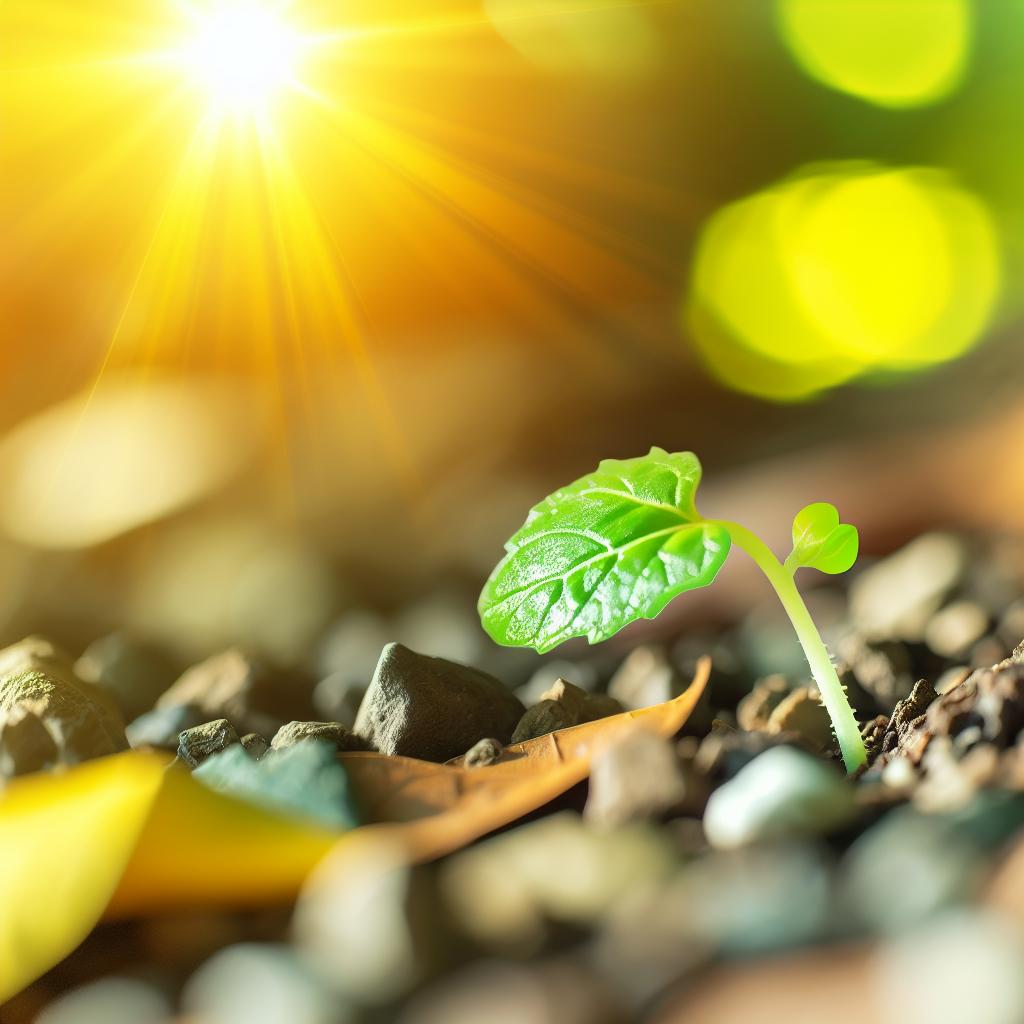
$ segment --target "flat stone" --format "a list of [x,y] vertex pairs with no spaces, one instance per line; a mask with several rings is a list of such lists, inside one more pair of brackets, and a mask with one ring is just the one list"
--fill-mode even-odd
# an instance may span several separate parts
[[179,736],[178,756],[194,770],[211,756],[224,750],[228,747],[239,742],[239,738],[235,729],[226,719],[219,719],[182,731]]
[[417,654],[400,644],[394,643],[384,648],[356,721],[356,732],[382,753],[402,755],[440,762],[459,756],[481,739],[493,737],[504,743],[509,742],[524,710],[518,699],[497,679],[478,670],[442,659]]
[[44,722],[58,748],[61,762],[69,764],[118,752],[127,747],[123,721],[115,703],[100,690],[77,677],[70,659],[50,642],[40,637],[31,637],[0,652],[0,713],[14,711],[22,704]]
[[312,719],[311,688],[305,685],[303,680],[294,679],[272,670],[262,662],[237,649],[232,649],[214,656],[188,669],[156,702],[159,709],[188,703],[202,710],[209,719],[226,718],[241,733],[257,732],[263,735],[271,735],[285,722],[295,717],[296,712]]
[[366,741],[351,732],[343,724],[336,722],[292,721],[281,727],[273,737],[270,746],[274,750],[282,750],[307,740],[317,740],[332,744],[337,751],[355,751],[368,749]]
[[304,741],[280,750],[271,750],[259,760],[254,760],[238,742],[207,758],[194,772],[194,777],[216,790],[275,810],[311,819],[334,828],[353,828],[358,822],[345,771],[337,760],[335,751],[330,743],[319,741]]

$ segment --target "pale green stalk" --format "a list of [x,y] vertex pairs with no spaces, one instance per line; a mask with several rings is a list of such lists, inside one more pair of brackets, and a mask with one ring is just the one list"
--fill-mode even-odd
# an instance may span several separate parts
[[774,588],[794,628],[825,706],[830,716],[846,769],[852,774],[866,762],[866,752],[857,722],[829,654],[797,588],[793,576],[794,570],[780,562],[771,550],[754,534],[738,524],[726,521],[716,520],[717,524],[728,530],[735,544],[747,553],[760,568]]

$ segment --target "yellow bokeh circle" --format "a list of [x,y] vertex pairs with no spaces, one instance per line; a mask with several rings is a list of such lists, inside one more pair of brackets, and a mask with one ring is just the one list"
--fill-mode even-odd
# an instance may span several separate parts
[[982,335],[997,297],[1000,269],[996,232],[984,204],[942,172],[925,168],[891,169],[863,162],[813,166],[775,186],[716,211],[703,230],[695,256],[687,312],[688,325],[698,351],[712,372],[735,389],[778,399],[802,398],[870,371],[903,372],[948,361],[968,351]]
[[972,39],[972,22],[968,0],[778,0],[776,9],[779,32],[790,53],[805,72],[827,86],[883,107],[898,108],[919,106],[938,101],[951,93],[961,82],[968,63]]

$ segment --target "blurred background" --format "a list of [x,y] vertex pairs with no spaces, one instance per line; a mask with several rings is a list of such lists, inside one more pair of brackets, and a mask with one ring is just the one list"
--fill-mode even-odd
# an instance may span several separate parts
[[[746,522],[782,546],[793,514],[806,501],[828,499],[860,527],[867,556],[884,554],[926,527],[1016,532],[1024,490],[1021,325],[1024,270],[1019,114],[1024,78],[1024,2],[952,0],[684,0],[376,0],[370,3],[232,0],[6,0],[0,14],[0,643],[41,629],[75,651],[116,627],[155,644],[181,665],[235,642],[281,661],[317,669],[338,630],[375,652],[392,637],[472,661],[485,639],[471,622],[475,593],[531,504],[604,458],[643,454],[652,445],[697,451],[706,465],[702,509]],[[735,558],[720,589],[686,598],[675,616],[732,618],[764,597]]]

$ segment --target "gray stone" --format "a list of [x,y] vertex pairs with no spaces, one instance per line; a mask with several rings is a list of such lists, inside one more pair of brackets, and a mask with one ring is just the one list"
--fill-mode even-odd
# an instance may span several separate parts
[[389,644],[382,652],[373,678],[357,717],[356,732],[385,754],[396,754],[440,762],[459,756],[483,738],[493,737],[508,743],[524,710],[520,702],[499,680],[475,669],[441,659],[420,655],[399,644]]
[[50,642],[40,637],[31,637],[0,652],[0,713],[10,713],[22,705],[42,721],[58,747],[61,762],[69,764],[118,752],[127,748],[123,720],[115,703],[102,691],[78,678],[68,657]]
[[75,670],[82,679],[97,686],[109,694],[119,706],[126,719],[131,720],[150,710],[174,679],[174,670],[167,658],[155,648],[122,633],[113,633],[92,642],[75,664]]
[[177,755],[194,770],[211,756],[224,750],[228,747],[239,742],[239,738],[235,729],[226,719],[219,719],[180,732]]
[[358,821],[344,768],[339,764],[331,743],[306,740],[282,750],[271,750],[258,761],[249,756],[241,745],[236,743],[209,757],[195,770],[194,777],[216,790],[277,811],[307,818],[336,829],[354,827]]
[[351,732],[343,724],[336,722],[292,721],[281,727],[273,737],[270,745],[272,750],[282,750],[307,740],[316,740],[330,743],[337,751],[367,750],[366,742]]
[[[637,729],[596,756],[591,767],[588,798],[584,811],[584,819],[603,827],[618,827],[630,822],[658,818],[679,807],[688,796],[688,787],[673,745],[667,740],[644,729]],[[690,789],[698,781],[694,775]]]
[[158,708],[141,715],[126,727],[126,734],[131,748],[151,747],[171,751],[177,750],[180,735],[182,731],[201,725],[208,720],[208,715],[194,705],[179,705],[171,707]]
[[711,845],[720,849],[736,848],[759,841],[824,834],[850,821],[857,813],[852,786],[836,767],[813,756],[787,746],[779,746],[764,752],[740,770],[738,774],[710,795],[704,818],[705,832]]

